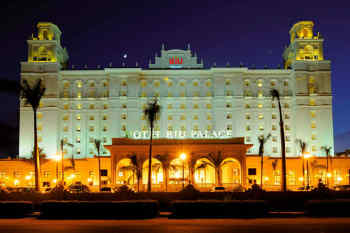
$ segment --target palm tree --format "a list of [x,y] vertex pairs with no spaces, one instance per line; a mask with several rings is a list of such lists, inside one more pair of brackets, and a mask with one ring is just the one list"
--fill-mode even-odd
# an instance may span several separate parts
[[201,160],[200,165],[198,165],[196,169],[204,169],[204,177],[206,183],[206,168],[209,166],[213,167],[214,166],[210,163],[206,161],[202,161]]
[[329,176],[328,178],[329,170],[329,161],[331,165],[332,164],[330,155],[332,147],[328,146],[322,146],[321,149],[325,151],[326,155],[326,180],[328,187],[329,185]]
[[302,166],[303,182],[303,187],[305,187],[305,172],[304,157],[304,153],[305,155],[307,145],[306,142],[305,142],[300,139],[298,139],[296,140],[300,150],[302,159]]
[[210,162],[214,165],[215,172],[216,174],[216,184],[219,186],[221,186],[221,170],[221,166],[220,166],[223,160],[223,158],[221,154],[221,151],[217,151],[219,152],[215,155],[211,153],[209,153],[207,157]]
[[[62,185],[63,188],[65,184],[64,177],[64,170],[65,172],[64,163],[64,146],[67,145],[71,147],[73,147],[73,144],[66,142],[64,141],[66,140],[61,139],[60,141],[61,157],[61,164],[62,168],[61,166],[62,174],[62,183],[63,187]],[[71,159],[72,164],[72,168],[74,171],[75,167],[74,156],[72,152],[72,161]]]
[[158,103],[157,99],[154,99],[154,101],[148,103],[148,105],[144,110],[144,114],[146,117],[150,126],[150,131],[151,129],[150,136],[150,140],[149,155],[148,182],[148,186],[147,191],[150,192],[151,192],[151,171],[152,153],[153,133],[154,126],[154,122],[158,119],[158,115],[160,114],[160,106]]
[[258,137],[259,145],[259,155],[261,158],[261,180],[260,185],[261,183],[261,190],[263,186],[263,163],[264,145],[271,136],[271,134],[268,134],[265,138],[264,135],[262,135]]
[[40,105],[40,101],[41,99],[44,95],[46,89],[43,85],[41,79],[38,79],[35,84],[31,87],[28,82],[28,81],[24,79],[21,86],[20,85],[21,91],[21,97],[25,99],[25,104],[29,104],[32,107],[34,115],[34,150],[35,154],[34,158],[35,170],[35,189],[36,191],[40,191],[40,160],[38,147],[37,134],[37,111]]
[[282,181],[281,185],[282,187],[282,191],[285,192],[287,191],[286,174],[286,163],[285,144],[285,139],[284,126],[282,112],[279,92],[275,89],[273,89],[272,91],[271,89],[272,101],[276,98],[278,102],[280,119],[280,135],[281,143],[282,161]]
[[189,183],[192,184],[194,183],[194,173],[196,161],[197,161],[193,155],[193,153],[188,160],[189,174]]
[[138,158],[136,154],[132,154],[134,155],[130,155],[129,158],[133,167],[134,174],[135,174],[137,179],[137,183],[138,193],[139,191],[139,185],[141,181],[142,175],[142,160],[139,158]]
[[165,190],[167,193],[168,177],[170,165],[171,160],[170,159],[168,155],[164,154],[160,155],[157,155],[153,157],[155,158],[161,162],[163,167],[163,172],[165,184]]
[[101,144],[102,146],[101,140],[97,139],[95,139],[95,146],[97,151],[98,161],[98,172],[99,184],[98,182],[99,186],[99,193],[101,190],[101,169],[100,154]]
[[[40,164],[44,163],[44,162],[47,158],[47,156],[43,149],[39,147],[38,146],[39,156]],[[34,162],[35,154],[34,149],[31,154],[30,162]]]

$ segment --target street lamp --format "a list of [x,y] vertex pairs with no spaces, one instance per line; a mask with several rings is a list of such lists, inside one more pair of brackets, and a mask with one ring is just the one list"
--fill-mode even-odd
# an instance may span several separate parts
[[55,181],[56,185],[57,187],[58,175],[59,171],[58,166],[58,162],[61,158],[60,159],[60,155],[57,154],[54,156],[50,158],[56,161],[56,183]]
[[309,160],[307,159],[311,158],[311,154],[309,152],[305,152],[304,155],[305,160],[306,158],[307,166],[307,183],[306,190],[309,190],[310,186],[310,182],[309,169]]
[[185,165],[186,155],[187,154],[183,153],[181,155],[180,153],[180,158],[183,162],[183,169],[182,173],[183,177],[183,185],[182,186],[184,190],[185,179],[184,176]]

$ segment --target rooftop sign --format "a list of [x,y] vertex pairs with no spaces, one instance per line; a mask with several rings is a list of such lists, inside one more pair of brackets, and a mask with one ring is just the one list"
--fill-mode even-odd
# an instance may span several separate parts
[[148,68],[163,69],[174,69],[195,68],[203,68],[203,62],[199,63],[198,63],[196,55],[192,56],[192,53],[189,46],[187,50],[180,50],[176,49],[170,50],[165,50],[163,44],[160,57],[156,55],[154,64],[150,63]]

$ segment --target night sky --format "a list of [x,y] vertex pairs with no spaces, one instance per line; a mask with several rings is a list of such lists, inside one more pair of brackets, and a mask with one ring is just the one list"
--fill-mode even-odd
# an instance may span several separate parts
[[[225,66],[227,62],[236,67],[242,62],[249,67],[253,65],[261,69],[264,65],[275,68],[282,63],[282,54],[284,46],[289,43],[289,30],[294,23],[301,20],[311,20],[315,22],[315,33],[320,32],[325,39],[325,59],[332,60],[332,85],[334,97],[333,107],[334,117],[334,133],[336,137],[336,152],[350,146],[347,139],[350,135],[350,125],[347,118],[350,113],[348,100],[350,95],[348,88],[350,82],[348,77],[350,48],[348,44],[350,40],[350,24],[349,2],[345,1],[215,1],[166,0],[160,1],[131,1],[127,0],[101,1],[14,1],[7,2],[2,0],[0,13],[1,31],[1,60],[0,79],[20,80],[20,61],[25,61],[27,54],[26,40],[35,30],[38,21],[49,21],[55,23],[62,31],[62,45],[67,48],[70,58],[69,64],[82,68],[86,63],[91,70],[100,65],[105,68],[111,61],[114,67],[119,67],[123,61],[133,67],[137,61],[143,67],[160,52],[161,44],[165,44],[166,49],[185,49],[188,43],[199,58],[203,58],[206,69],[216,62],[218,66]],[[15,93],[0,93],[2,103],[0,119],[1,135],[9,146],[0,148],[1,155],[18,153],[18,99]],[[128,55],[127,60],[123,59],[124,54]]]

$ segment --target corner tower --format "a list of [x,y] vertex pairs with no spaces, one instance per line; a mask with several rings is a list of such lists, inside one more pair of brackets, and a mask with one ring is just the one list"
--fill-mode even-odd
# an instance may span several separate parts
[[[65,48],[61,47],[61,32],[57,26],[48,22],[39,22],[37,25],[37,35],[32,34],[27,41],[28,51],[27,61],[21,63],[21,83],[25,78],[31,85],[39,79],[42,79],[46,89],[45,94],[41,101],[37,115],[38,123],[37,127],[38,131],[38,139],[39,147],[49,156],[53,155],[57,153],[58,140],[58,118],[59,114],[58,105],[58,85],[59,73],[61,69],[65,68],[68,60],[68,54]],[[20,102],[20,123],[19,146],[19,157],[30,157],[33,150],[33,114],[31,106],[26,105],[22,99]]]
[[331,81],[331,61],[324,59],[323,46],[324,40],[319,33],[315,34],[313,30],[314,24],[312,21],[302,21],[294,24],[290,31],[290,44],[285,50],[283,56],[285,64],[285,69],[292,69],[295,82],[294,93],[295,91],[295,124],[296,128],[295,133],[295,138],[300,139],[306,142],[308,146],[307,150],[314,155],[324,157],[325,153],[321,147],[327,146],[331,146],[333,155],[334,144],[333,133],[332,98]]

